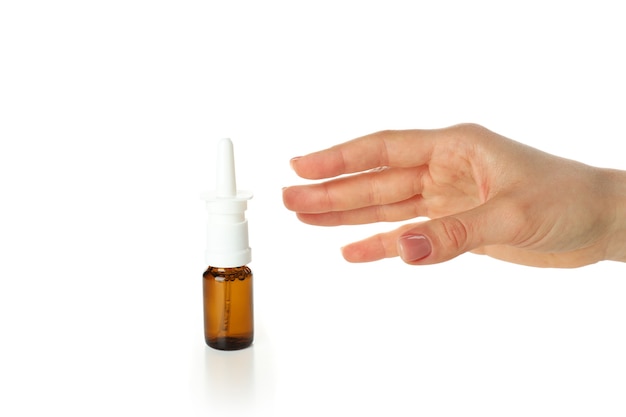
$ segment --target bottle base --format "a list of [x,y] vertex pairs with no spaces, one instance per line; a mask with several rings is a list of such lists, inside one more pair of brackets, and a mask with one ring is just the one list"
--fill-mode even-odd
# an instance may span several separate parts
[[227,351],[238,350],[246,348],[252,345],[253,339],[250,337],[223,337],[219,338],[205,338],[206,344],[210,347],[219,350],[223,350]]

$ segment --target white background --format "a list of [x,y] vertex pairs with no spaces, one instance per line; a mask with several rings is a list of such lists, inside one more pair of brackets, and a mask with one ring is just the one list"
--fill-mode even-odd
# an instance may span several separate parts
[[[624,13],[618,2],[600,1],[383,1],[44,1],[7,0],[0,5],[0,416],[53,415],[348,415],[614,416],[626,414],[626,265],[608,262],[573,270],[546,270],[523,267],[468,254],[441,265],[416,268],[395,259],[358,265],[343,262],[340,246],[396,225],[320,228],[300,224],[282,205],[281,187],[302,182],[288,167],[289,158],[382,129],[433,128],[472,121],[532,146],[594,165],[626,169],[623,151],[626,80]],[[235,143],[239,186],[255,191],[248,212],[255,278],[256,341],[252,349],[228,353],[214,351],[203,345],[201,297],[206,212],[198,195],[212,186],[213,150],[217,140],[228,135]]]

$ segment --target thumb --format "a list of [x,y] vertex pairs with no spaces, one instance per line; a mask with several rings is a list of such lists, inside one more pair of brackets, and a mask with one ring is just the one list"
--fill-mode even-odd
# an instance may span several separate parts
[[397,249],[400,256],[405,262],[415,265],[423,265],[439,263],[449,260],[466,252],[488,245],[510,243],[514,228],[513,223],[508,216],[503,216],[504,211],[502,206],[491,200],[491,201],[468,211],[420,223],[401,234],[397,241]]

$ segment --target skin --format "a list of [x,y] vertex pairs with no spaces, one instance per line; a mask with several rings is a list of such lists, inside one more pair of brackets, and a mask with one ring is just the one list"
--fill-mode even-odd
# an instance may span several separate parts
[[[597,168],[549,154],[506,138],[478,125],[465,124],[434,130],[382,131],[291,160],[291,166],[301,178],[325,181],[288,187],[283,190],[283,204],[305,223],[323,226],[401,221],[423,216],[429,220],[411,224],[342,247],[343,258],[351,262],[365,262],[399,256],[408,264],[421,265],[443,262],[469,251],[520,264],[542,267],[577,267],[605,260],[626,261],[626,171]],[[415,244],[421,245],[417,257],[414,249]]]

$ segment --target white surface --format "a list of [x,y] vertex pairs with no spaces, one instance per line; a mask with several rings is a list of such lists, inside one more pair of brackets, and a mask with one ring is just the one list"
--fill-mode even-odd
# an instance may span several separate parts
[[[291,157],[381,129],[439,127],[465,121],[480,123],[498,132],[550,152],[592,164],[626,168],[623,152],[626,81],[623,14],[617,2],[438,2],[296,2],[180,1],[162,2],[128,0],[103,2],[6,1],[0,4],[0,330],[0,415],[151,415],[362,415],[487,416],[624,415],[626,411],[626,266],[609,262],[574,270],[538,270],[468,255],[443,264],[415,269],[395,259],[361,266],[344,263],[338,247],[394,225],[321,229],[300,224],[282,206],[281,187],[299,181],[287,166]],[[201,288],[205,211],[198,194],[206,189],[215,140],[231,136],[237,148],[238,187],[255,191],[248,212],[255,278],[256,340],[253,349],[228,354],[207,349],[202,338]]]

